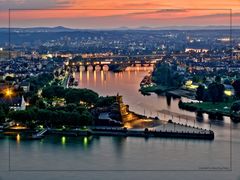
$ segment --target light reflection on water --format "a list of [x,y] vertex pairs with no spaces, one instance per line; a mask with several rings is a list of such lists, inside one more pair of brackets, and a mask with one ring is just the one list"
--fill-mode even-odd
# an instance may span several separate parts
[[[230,122],[230,118],[224,117],[224,121],[213,121],[208,119],[208,115],[204,114],[202,119],[196,119],[196,113],[179,109],[178,105],[179,99],[170,98],[170,99],[163,96],[159,96],[153,93],[151,96],[144,96],[139,92],[139,88],[140,83],[144,76],[150,73],[153,69],[153,67],[129,67],[123,72],[115,73],[108,71],[104,70],[90,71],[86,71],[82,68],[80,72],[75,73],[74,76],[79,82],[79,88],[88,88],[93,90],[104,96],[111,95],[115,95],[118,93],[123,96],[123,101],[130,106],[130,110],[140,114],[153,117],[157,117],[162,120],[166,120],[172,119],[177,122],[192,125],[198,125],[204,128],[209,128],[210,124],[218,126],[224,126],[226,122],[229,127]],[[184,98],[182,99],[186,101],[188,99]]]
[[[151,170],[158,169],[164,170],[179,169],[197,169],[204,166],[211,166],[215,167],[224,166],[229,167],[230,149],[230,122],[227,118],[223,121],[212,121],[211,127],[217,135],[214,141],[191,140],[177,139],[152,138],[116,137],[76,137],[54,136],[48,136],[39,141],[26,141],[21,139],[17,144],[15,139],[11,141],[11,154],[14,158],[11,159],[12,169],[34,169],[77,170],[92,169],[105,170],[117,170],[121,169],[130,170],[147,169]],[[107,71],[82,71],[74,75],[79,81],[79,87],[92,89],[96,91],[101,95],[112,95],[121,94],[125,103],[130,105],[130,109],[135,112],[149,116],[157,116],[161,119],[166,120],[172,118],[171,114],[162,114],[158,111],[166,110],[195,118],[195,113],[184,111],[178,108],[178,99],[171,99],[170,104],[164,97],[153,94],[150,96],[143,96],[138,92],[140,80],[151,70],[149,67],[139,68],[134,67],[120,73],[114,73]],[[186,123],[205,128],[209,128],[209,121],[207,115],[203,114],[203,120],[194,121],[189,117],[189,120],[173,117],[173,120],[184,124]],[[235,124],[233,129],[234,133],[234,143],[239,144],[240,137],[237,133],[239,130],[239,125]],[[143,122],[136,122],[136,126],[140,126]],[[26,157],[28,158],[27,163],[21,163],[26,161]],[[3,144],[4,140],[0,142]]]
[[[136,169],[196,169],[200,166],[211,164],[221,164],[227,166],[229,165],[228,161],[229,157],[227,143],[217,141],[216,143],[211,141],[195,140],[152,138],[116,137],[72,137],[48,136],[40,141],[25,141],[21,140],[21,143],[17,145],[11,140],[11,154],[13,157],[11,160],[12,169],[39,170],[73,170],[96,169],[101,170]],[[27,163],[21,163],[25,161],[27,156]],[[182,168],[182,164],[186,165]]]

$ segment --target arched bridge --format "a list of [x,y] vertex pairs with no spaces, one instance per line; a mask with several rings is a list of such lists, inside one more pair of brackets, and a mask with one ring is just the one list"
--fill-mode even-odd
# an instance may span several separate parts
[[93,57],[95,56],[87,57],[77,56],[72,60],[69,61],[68,64],[69,67],[78,69],[82,66],[87,70],[88,67],[91,67],[94,71],[96,67],[97,68],[103,69],[104,65],[114,69],[117,67],[138,66],[150,66],[155,64],[159,61],[160,61],[164,58],[180,57],[184,57],[187,55],[185,54],[173,54],[167,55],[163,54],[159,54],[157,55],[136,55],[128,56],[116,55],[100,57]]

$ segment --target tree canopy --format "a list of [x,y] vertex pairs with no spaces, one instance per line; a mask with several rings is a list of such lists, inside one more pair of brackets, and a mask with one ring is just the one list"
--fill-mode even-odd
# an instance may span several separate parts
[[158,84],[165,86],[171,86],[178,87],[182,85],[183,78],[182,75],[179,74],[172,70],[172,68],[169,64],[165,63],[160,63],[162,64],[158,64],[157,67],[153,73],[153,80]]
[[49,86],[43,89],[42,91],[42,95],[45,99],[46,98],[50,99],[54,97],[64,98],[65,96],[66,91],[62,86],[52,85],[53,86]]
[[71,104],[60,108],[61,107],[53,108],[53,107],[46,109],[30,108],[26,110],[16,111],[11,111],[8,116],[11,119],[24,124],[29,125],[33,123],[33,122],[37,125],[41,125],[39,124],[45,125],[51,127],[56,127],[56,128],[64,126],[80,126],[91,125],[92,123],[93,118],[90,112],[84,107],[79,106]]
[[95,92],[91,90],[87,89],[68,89],[67,93],[66,91],[65,97],[66,103],[79,103],[81,101],[88,104],[95,104],[97,102],[98,98],[98,94]]
[[196,92],[196,99],[200,101],[203,101],[205,96],[205,87],[203,85],[199,85]]
[[216,102],[220,102],[223,101],[224,93],[225,88],[223,84],[219,84],[215,82],[214,82],[210,84],[209,83],[208,90],[208,96],[210,100],[214,103]]
[[240,79],[238,79],[234,81],[232,85],[235,91],[235,94],[237,98],[240,98]]

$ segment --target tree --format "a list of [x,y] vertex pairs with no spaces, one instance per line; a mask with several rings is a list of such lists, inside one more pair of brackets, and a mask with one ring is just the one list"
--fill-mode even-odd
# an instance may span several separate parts
[[90,112],[86,111],[85,111],[81,114],[80,118],[81,120],[81,124],[84,125],[91,125],[93,120],[93,117]]
[[207,79],[205,76],[202,78],[202,83],[206,83]]
[[238,79],[234,81],[232,85],[235,91],[235,94],[237,98],[240,98],[240,79]]
[[3,109],[1,107],[0,109],[0,124],[5,122],[6,115]]
[[103,97],[102,96],[98,98],[96,105],[98,107],[104,107],[112,105],[116,100],[116,97],[115,96],[111,96]]
[[70,89],[66,92],[65,97],[65,99],[68,104],[71,103],[79,104],[80,102],[80,96],[81,96],[78,90],[76,89]]
[[52,80],[54,79],[54,75],[51,73],[44,73],[36,77],[30,79],[30,91],[35,92],[35,94],[38,90],[39,89],[43,87],[43,86],[47,84]]
[[240,113],[240,101],[238,100],[239,101],[235,101],[232,105],[230,110],[231,116],[230,115],[231,119],[232,120],[238,122],[240,122],[240,115],[239,117]]
[[157,83],[158,84],[165,86],[169,86],[180,87],[182,84],[183,80],[183,76],[177,73],[172,68],[169,64],[165,63],[161,63],[157,65],[157,67],[153,73],[153,81]]
[[72,103],[68,104],[64,107],[64,109],[65,111],[72,112],[76,110],[78,106],[76,104]]
[[208,95],[210,99],[210,101],[214,102],[212,103],[219,102],[223,101],[224,91],[225,88],[223,84],[218,84],[214,82],[210,84],[209,83],[208,90]]
[[177,73],[173,73],[175,74],[172,74],[172,79],[171,86],[179,87],[182,86],[184,77],[182,77],[184,76]]
[[72,103],[79,104],[81,100],[82,101],[88,104],[95,104],[97,102],[98,98],[98,94],[95,92],[91,90],[87,89],[68,89],[68,90],[65,95],[65,99],[67,103]]
[[2,109],[5,114],[8,114],[9,110],[9,106],[6,104],[0,104],[0,109]]
[[95,104],[97,102],[98,98],[98,94],[95,92],[91,90],[87,89],[80,89],[79,93],[81,94],[81,98],[80,98],[81,100],[86,102],[90,104]]
[[232,105],[230,111],[231,109],[231,113],[239,113],[240,111],[240,101],[238,100],[239,101],[235,101]]
[[200,80],[200,76],[196,75],[194,75],[192,79],[193,82],[198,83],[199,83],[201,79]]
[[157,67],[153,74],[154,75],[154,79],[156,83],[166,86],[170,86],[172,81],[171,74],[171,70],[169,65],[165,63],[162,63],[161,65]]
[[66,90],[65,92],[65,89],[61,86],[60,86],[55,85],[51,86],[44,88],[42,92],[42,96],[46,98],[51,99],[55,97],[62,98],[64,98]]
[[39,109],[36,113],[36,120],[37,120],[39,124],[44,124],[48,126],[52,126],[52,122],[54,121],[54,118],[57,118],[56,114],[52,111],[45,109]]
[[204,100],[205,92],[205,87],[203,85],[199,85],[198,89],[197,87],[196,95],[196,99],[200,101],[203,101]]
[[217,97],[219,102],[222,102],[224,98],[223,99],[224,95],[224,92],[225,88],[223,84],[219,84],[217,85],[218,91],[218,97]]
[[[30,101],[31,97],[32,99],[35,94],[36,98],[37,96],[34,92],[30,91],[28,93],[27,91],[24,95],[24,98]],[[35,100],[35,102],[36,102],[36,101]]]
[[21,110],[19,111],[11,111],[8,115],[9,118],[16,121],[24,124],[29,124],[27,123],[31,121],[36,118],[33,117],[35,117],[33,112],[30,110]]
[[215,78],[215,82],[220,84],[221,82],[221,78],[218,74]]
[[41,99],[39,99],[38,101],[37,99],[36,106],[41,109],[45,109],[46,107],[46,106],[43,100]]
[[42,90],[42,95],[45,99],[46,98],[50,99],[54,97],[55,93],[53,88],[51,87],[47,87]]
[[225,79],[224,82],[224,84],[231,85],[231,81],[229,79]]

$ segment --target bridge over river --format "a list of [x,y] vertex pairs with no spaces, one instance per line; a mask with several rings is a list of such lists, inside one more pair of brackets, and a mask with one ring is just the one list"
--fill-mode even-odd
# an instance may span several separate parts
[[93,56],[89,57],[85,57],[77,56],[71,60],[66,64],[70,67],[73,67],[79,69],[80,66],[83,66],[86,71],[88,67],[92,67],[90,68],[94,70],[97,68],[104,69],[104,67],[113,67],[140,66],[150,66],[154,65],[159,61],[160,61],[164,58],[169,57],[167,58],[174,57],[185,57],[188,55],[184,54],[176,54],[168,55],[168,56],[164,54],[159,54],[157,55],[134,55],[128,56],[118,55],[99,57]]

